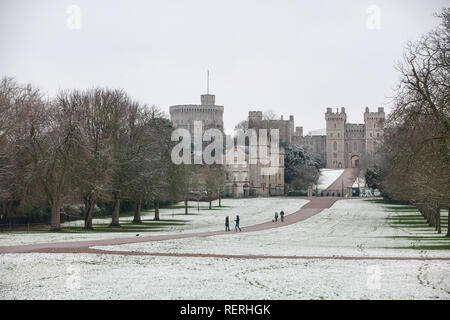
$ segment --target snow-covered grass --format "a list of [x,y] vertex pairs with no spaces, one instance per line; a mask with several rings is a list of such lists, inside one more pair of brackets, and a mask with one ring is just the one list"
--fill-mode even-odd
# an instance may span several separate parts
[[317,188],[320,190],[324,190],[328,188],[344,171],[344,169],[320,169],[320,175],[317,184]]
[[[308,200],[289,198],[274,198],[228,199],[222,199],[222,207],[218,207],[218,201],[213,201],[213,210],[207,210],[209,205],[207,202],[199,202],[200,210],[197,207],[197,202],[189,202],[189,215],[184,215],[184,208],[178,207],[175,209],[161,209],[160,214],[161,222],[152,222],[156,227],[148,228],[148,232],[142,231],[143,226],[131,224],[133,217],[121,217],[120,220],[123,224],[128,223],[126,226],[128,230],[136,228],[138,234],[149,235],[154,235],[174,233],[200,232],[222,230],[224,227],[225,216],[230,216],[230,223],[231,227],[236,215],[240,215],[240,223],[241,227],[247,226],[270,221],[276,211],[278,212],[282,210],[287,214],[293,213],[301,208]],[[41,232],[37,233],[15,232],[0,233],[0,246],[65,241],[87,240],[104,239],[135,236],[134,232],[109,232],[101,233],[97,232],[75,233],[61,233]],[[63,224],[63,227],[79,227],[83,226],[83,221],[74,221]],[[152,220],[154,216],[154,212],[143,212],[143,218],[144,222]],[[94,219],[93,225],[110,224],[110,218],[108,219]],[[171,221],[175,221],[178,223],[170,224]]]
[[367,261],[337,260],[235,259],[164,257],[73,254],[11,254],[3,255],[0,261],[0,299],[450,299],[450,269],[447,261],[389,261],[375,260]]
[[[450,299],[450,261],[386,260],[346,260],[313,258],[309,259],[228,259],[197,257],[165,257],[89,254],[60,254],[34,253],[30,254],[0,254],[0,299]],[[357,199],[339,201],[330,208],[302,222],[279,228],[250,233],[232,233],[226,236],[216,236],[102,247],[102,249],[164,252],[214,253],[280,255],[339,256],[383,256],[450,257],[450,250],[441,249],[450,243],[422,223],[420,215],[410,208]],[[433,246],[441,248],[432,251]]]
[[[279,228],[256,232],[200,238],[177,239],[158,242],[138,243],[115,246],[106,246],[97,248],[108,250],[116,250],[154,252],[232,254],[265,255],[330,256],[374,256],[378,257],[393,256],[436,257],[450,257],[450,250],[436,250],[440,247],[450,246],[450,239],[444,239],[442,235],[438,235],[433,228],[427,227],[423,218],[416,212],[406,209],[402,206],[388,205],[360,199],[338,201],[330,208],[302,222]],[[442,220],[447,221],[446,213],[442,211]],[[445,224],[442,233],[446,233]],[[408,225],[410,219],[412,224]]]

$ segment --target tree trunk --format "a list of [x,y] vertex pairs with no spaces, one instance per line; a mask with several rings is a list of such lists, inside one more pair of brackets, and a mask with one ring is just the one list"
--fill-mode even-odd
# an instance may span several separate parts
[[436,216],[435,214],[436,220],[436,229],[439,235],[440,233],[441,235],[441,231],[440,214],[440,208],[438,205],[438,208],[436,210]]
[[185,209],[185,213],[187,216],[188,212],[188,199],[184,199]]
[[209,200],[209,210],[213,209],[212,208],[212,202],[210,198]]
[[53,203],[51,207],[51,231],[59,231],[61,230],[60,219],[60,206],[59,202],[55,202],[57,203]]
[[120,208],[120,198],[116,198],[114,201],[112,215],[112,220],[110,226],[120,226],[119,218]]
[[429,212],[428,208],[425,207],[424,210],[425,217],[428,225],[431,226],[430,215],[429,217]]
[[87,229],[93,229],[93,227],[92,223],[95,205],[95,200],[91,198],[92,199],[87,200],[85,204],[86,211],[85,214],[85,223],[84,228]]
[[221,195],[219,191],[218,197],[219,203],[219,207],[221,207]]
[[435,215],[435,213],[433,209],[432,208],[428,208],[427,210],[429,218],[429,224],[431,227],[435,227],[434,219]]
[[143,201],[139,200],[135,203],[134,210],[134,216],[133,223],[142,223],[141,216],[141,210],[142,202]]
[[154,220],[160,220],[159,211],[159,199],[157,199],[154,201],[155,209],[155,213]]
[[446,237],[450,237],[450,206],[448,209],[448,219],[447,232]]

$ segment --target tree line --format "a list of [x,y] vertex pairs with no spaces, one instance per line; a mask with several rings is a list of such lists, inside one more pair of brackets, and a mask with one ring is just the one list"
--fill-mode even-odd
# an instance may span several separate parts
[[60,90],[54,99],[46,97],[38,90],[29,85],[18,84],[13,78],[4,77],[0,83],[0,207],[3,218],[28,212],[50,212],[51,230],[61,229],[60,213],[63,206],[70,204],[83,204],[84,224],[85,228],[91,229],[95,206],[99,203],[111,203],[111,225],[119,226],[119,213],[121,201],[126,200],[134,205],[134,223],[141,223],[141,205],[150,203],[155,209],[155,219],[159,220],[159,201],[175,200],[182,192],[181,179],[183,168],[173,165],[170,159],[172,124],[159,108],[134,101],[123,89],[94,88],[86,90]]
[[[440,213],[442,209],[450,211],[450,70],[450,7],[435,15],[441,19],[440,25],[415,42],[411,42],[406,44],[403,60],[397,64],[396,68],[399,72],[400,78],[394,99],[394,108],[387,121],[383,142],[375,166],[369,169],[366,175],[374,186],[378,187],[384,195],[391,199],[411,203],[416,206],[431,226],[435,227],[437,231],[441,233]],[[450,237],[450,219],[446,237]]]

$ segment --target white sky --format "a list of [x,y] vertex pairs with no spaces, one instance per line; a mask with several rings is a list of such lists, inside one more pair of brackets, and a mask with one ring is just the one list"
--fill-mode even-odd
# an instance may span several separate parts
[[[216,103],[225,106],[224,119],[226,129],[233,128],[237,122],[247,117],[248,111],[272,109],[286,118],[293,113],[296,126],[303,126],[305,132],[325,127],[324,114],[326,107],[346,107],[349,122],[363,122],[363,110],[367,105],[372,109],[382,106],[389,110],[389,99],[398,76],[393,67],[402,55],[402,47],[406,41],[416,39],[440,22],[432,14],[449,5],[450,1],[433,0],[359,1],[230,0],[130,1],[24,1],[0,0],[0,76],[14,76],[21,82],[31,82],[52,96],[60,88],[84,88],[97,85],[123,88],[132,96],[140,101],[159,106],[168,114],[169,106],[176,104],[200,103],[200,94],[206,93],[206,69],[211,71],[211,93],[216,94]],[[81,8],[81,30],[71,30],[66,26],[67,8],[71,3]],[[365,25],[369,16],[366,12],[369,5],[377,5],[381,11],[380,30],[371,30]]]

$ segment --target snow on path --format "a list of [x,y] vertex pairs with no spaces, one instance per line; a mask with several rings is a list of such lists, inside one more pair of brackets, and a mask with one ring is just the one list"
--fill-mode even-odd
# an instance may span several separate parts
[[317,184],[317,188],[320,190],[324,190],[328,188],[335,180],[339,178],[339,177],[344,171],[344,169],[320,169],[320,175]]
[[[143,236],[152,235],[178,234],[182,233],[214,231],[223,229],[225,216],[230,215],[230,229],[234,226],[234,220],[236,215],[240,215],[240,226],[244,227],[270,221],[273,217],[275,211],[283,210],[286,215],[295,212],[309,200],[293,198],[273,198],[222,199],[222,203],[223,207],[213,207],[213,210],[202,210],[208,208],[209,204],[204,202],[200,202],[200,211],[197,210],[197,202],[189,202],[189,206],[195,206],[195,208],[189,208],[190,215],[184,215],[184,208],[170,209],[160,209],[160,218],[164,220],[176,219],[186,221],[186,224],[175,225],[161,228],[160,231],[138,232]],[[93,240],[98,240],[118,238],[126,238],[134,236],[133,232],[112,233],[114,232],[96,233],[30,233],[20,232],[6,233],[0,233],[0,246],[20,245],[40,243],[72,241]],[[72,221],[65,226],[82,226],[84,221]],[[109,223],[111,219],[94,219],[94,224],[105,223]],[[143,219],[153,219],[153,212],[147,212],[143,214]],[[121,217],[119,221],[124,222],[131,221],[134,217]],[[218,201],[214,201],[213,206],[218,205]],[[135,226],[141,228],[140,224]],[[168,221],[160,221],[164,223]]]
[[0,261],[0,299],[409,299],[450,299],[450,269],[447,262],[439,261],[388,261],[294,260],[279,259],[273,260],[217,259],[213,258],[181,258],[79,254],[5,254]]
[[[431,250],[399,249],[399,247],[410,247],[418,241],[405,238],[412,235],[408,231],[390,226],[387,219],[392,213],[385,210],[385,205],[366,201],[362,199],[338,200],[332,207],[317,214],[302,222],[279,228],[249,233],[238,234],[231,236],[216,236],[205,238],[197,238],[178,239],[153,242],[127,244],[114,246],[100,246],[92,248],[105,250],[122,251],[185,253],[245,255],[262,255],[287,256],[291,255],[304,256],[337,256],[406,257],[450,257],[450,250]],[[437,234],[431,227],[424,230],[417,229],[417,235],[437,238],[442,236]],[[448,240],[443,239],[439,242],[436,239],[424,244],[422,239],[420,245],[429,245],[449,244]]]

